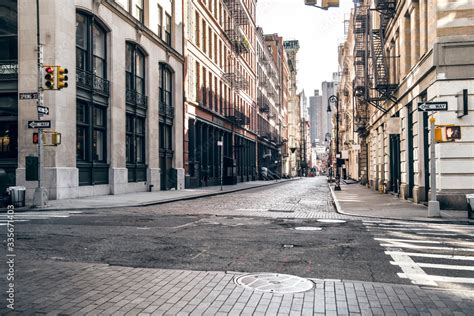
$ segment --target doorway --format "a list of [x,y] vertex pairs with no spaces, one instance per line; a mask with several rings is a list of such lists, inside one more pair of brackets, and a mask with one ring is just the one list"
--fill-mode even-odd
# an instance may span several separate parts
[[391,134],[390,137],[390,191],[399,194],[400,192],[401,170],[400,165],[401,161],[400,156],[400,134]]

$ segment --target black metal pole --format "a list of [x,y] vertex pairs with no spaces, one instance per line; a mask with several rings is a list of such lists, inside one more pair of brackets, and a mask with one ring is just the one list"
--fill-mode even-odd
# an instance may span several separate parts
[[[339,100],[337,96],[336,97],[336,177],[335,188],[336,192],[341,190],[340,183],[340,175],[339,162],[341,157],[339,151]],[[338,159],[338,155],[339,153],[339,157]]]

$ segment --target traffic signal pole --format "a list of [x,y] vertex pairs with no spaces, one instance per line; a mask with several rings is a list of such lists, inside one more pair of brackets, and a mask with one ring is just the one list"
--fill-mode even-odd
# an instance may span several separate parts
[[[46,206],[47,200],[47,195],[45,190],[43,189],[41,180],[42,176],[43,154],[43,142],[42,138],[43,133],[43,129],[39,127],[38,132],[38,143],[37,147],[38,163],[38,185],[34,192],[33,205],[35,207],[41,208]],[[37,57],[38,79],[38,97],[37,106],[43,106],[44,98],[42,84],[43,53],[43,46],[40,41],[40,23],[39,4],[39,0],[36,0],[36,7],[37,29]],[[40,120],[42,115],[38,111],[38,120]]]
[[430,200],[428,203],[428,217],[440,217],[440,206],[439,201],[437,201],[436,175],[435,145],[436,143],[435,136],[435,123],[436,121],[433,110],[431,113],[431,117],[429,118],[430,126],[431,141],[430,148],[430,173],[431,187],[430,189],[431,193]]

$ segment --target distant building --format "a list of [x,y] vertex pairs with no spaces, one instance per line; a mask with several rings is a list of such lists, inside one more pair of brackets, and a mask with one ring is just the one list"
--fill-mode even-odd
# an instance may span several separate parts
[[308,111],[311,131],[311,143],[312,147],[315,147],[317,143],[322,140],[319,137],[317,127],[318,129],[318,123],[317,118],[321,115],[322,107],[322,97],[323,96],[319,95],[319,90],[315,89],[317,90],[314,90],[314,95],[309,97],[309,107]]

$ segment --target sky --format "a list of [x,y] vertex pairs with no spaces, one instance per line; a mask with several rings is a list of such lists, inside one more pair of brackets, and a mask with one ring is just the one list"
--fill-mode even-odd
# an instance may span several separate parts
[[262,27],[265,34],[277,33],[286,40],[299,39],[300,49],[298,55],[298,91],[305,90],[306,97],[313,96],[315,88],[321,90],[321,82],[332,80],[332,73],[338,71],[338,59],[337,50],[338,44],[344,41],[344,17],[348,18],[353,2],[349,0],[340,0],[340,7],[323,10],[313,7],[304,5],[304,0],[257,0],[257,25]]

